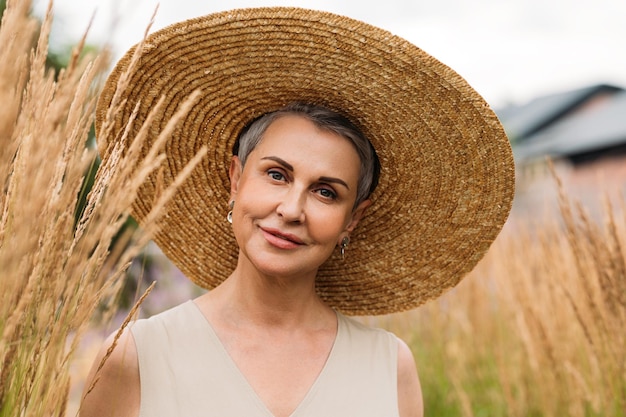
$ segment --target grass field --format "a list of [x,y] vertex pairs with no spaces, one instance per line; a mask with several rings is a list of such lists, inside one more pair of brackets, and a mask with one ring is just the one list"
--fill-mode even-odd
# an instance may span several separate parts
[[624,202],[613,208],[607,207],[605,217],[594,222],[564,199],[560,217],[531,224],[514,216],[478,268],[457,287],[440,299],[411,312],[388,318],[384,325],[394,329],[410,341],[419,365],[429,416],[626,416],[626,269],[626,232]]

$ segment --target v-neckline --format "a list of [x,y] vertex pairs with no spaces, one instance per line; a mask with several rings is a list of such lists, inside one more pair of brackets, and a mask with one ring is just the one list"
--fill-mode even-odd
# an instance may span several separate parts
[[[228,352],[212,325],[196,303],[192,299],[188,302],[194,305],[195,311],[199,314],[206,326],[208,333],[215,343],[219,350],[219,354],[223,357],[224,361],[237,377],[241,385],[248,393],[249,398],[255,403],[257,407],[269,417],[275,417],[268,407],[257,393],[241,370]],[[342,323],[339,314],[335,311],[337,319],[337,330],[333,344],[326,360],[321,370],[309,388],[304,396],[288,417],[297,417],[301,409],[304,409],[314,396],[318,386],[321,384],[325,376],[328,372],[327,369],[331,366],[334,361],[335,353],[337,349],[338,341],[343,333],[342,328]]]

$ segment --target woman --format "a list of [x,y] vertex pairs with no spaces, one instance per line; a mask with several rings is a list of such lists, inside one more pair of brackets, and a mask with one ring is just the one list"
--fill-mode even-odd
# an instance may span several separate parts
[[[513,165],[507,139],[492,111],[461,77],[414,46],[380,29],[340,16],[290,7],[231,11],[182,22],[151,35],[141,49],[140,63],[131,65],[132,50],[120,61],[107,82],[97,112],[101,149],[105,159],[135,108],[140,122],[156,107],[144,150],[148,149],[183,99],[198,89],[201,96],[167,143],[165,168],[144,185],[133,213],[141,221],[149,211],[160,181],[168,183],[201,146],[209,146],[209,155],[172,200],[155,241],[191,280],[211,290],[197,299],[130,326],[102,370],[94,390],[85,396],[80,415],[151,416],[411,416],[423,416],[421,391],[414,361],[407,345],[388,332],[364,326],[343,314],[381,314],[413,308],[456,284],[484,254],[506,220],[513,195]],[[113,116],[111,129],[102,129],[119,79],[129,70],[130,86],[121,93],[128,104]],[[162,96],[167,106],[154,107]],[[110,339],[95,363],[105,355]]]

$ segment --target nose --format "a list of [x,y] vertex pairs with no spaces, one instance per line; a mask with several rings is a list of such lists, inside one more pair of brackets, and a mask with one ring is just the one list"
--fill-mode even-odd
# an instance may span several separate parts
[[305,218],[304,204],[305,206],[306,193],[296,187],[291,187],[282,197],[282,198],[276,209],[278,215],[286,222],[290,222],[303,223]]

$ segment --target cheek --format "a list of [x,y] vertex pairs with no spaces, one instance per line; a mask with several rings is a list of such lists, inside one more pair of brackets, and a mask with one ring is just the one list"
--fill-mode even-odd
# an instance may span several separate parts
[[241,186],[238,193],[237,198],[247,205],[254,205],[254,202],[262,200],[269,199],[270,194],[259,181],[248,180]]
[[271,191],[262,181],[243,178],[243,179],[239,184],[239,188],[235,200],[235,207],[234,214],[237,216],[243,216],[243,217],[259,215],[268,211],[276,200],[276,196]]
[[347,218],[343,212],[327,211],[318,209],[316,210],[311,210],[308,216],[311,232],[319,241],[332,242],[336,243],[340,235],[345,229],[348,223]]

